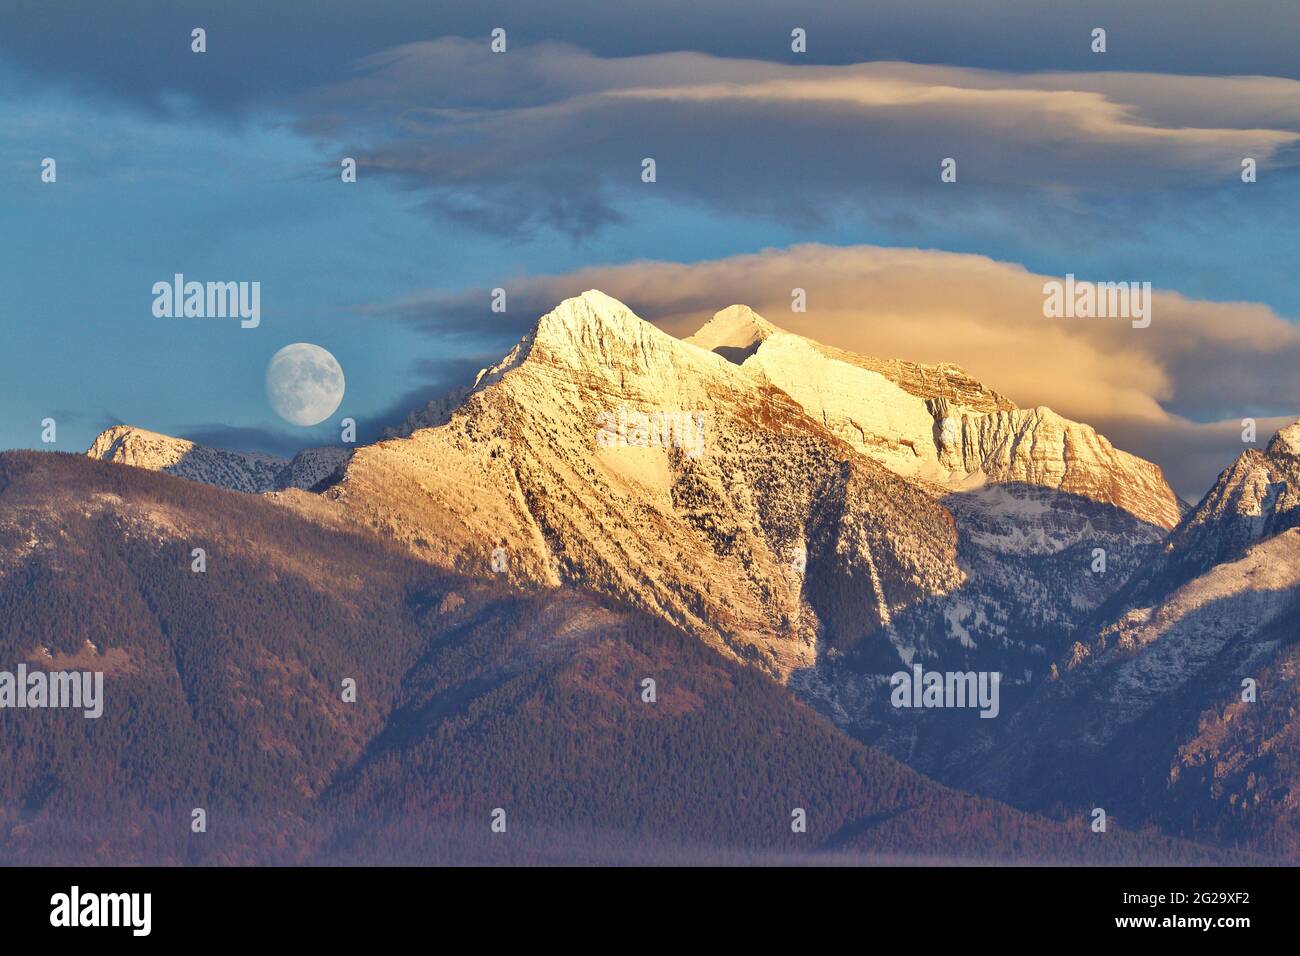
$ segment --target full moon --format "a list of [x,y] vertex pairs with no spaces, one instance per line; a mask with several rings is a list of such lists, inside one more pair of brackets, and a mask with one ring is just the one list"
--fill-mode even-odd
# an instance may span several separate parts
[[269,401],[279,416],[290,423],[301,426],[316,425],[330,417],[340,404],[344,395],[345,381],[341,366],[329,351],[311,343],[295,343],[281,348],[271,359],[266,370],[266,388]]

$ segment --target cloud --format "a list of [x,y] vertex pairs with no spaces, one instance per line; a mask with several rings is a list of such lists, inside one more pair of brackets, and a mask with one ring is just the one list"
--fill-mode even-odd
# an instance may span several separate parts
[[[445,39],[402,46],[361,60],[355,76],[301,98],[301,131],[354,144],[361,164],[421,191],[430,207],[455,220],[505,234],[549,226],[578,236],[620,223],[634,204],[653,197],[806,225],[854,215],[936,217],[952,214],[954,194],[939,178],[941,159],[955,158],[962,198],[984,198],[1011,210],[1031,198],[1070,208],[1081,202],[1238,182],[1243,157],[1252,157],[1262,169],[1290,164],[1300,141],[1300,82],[1270,77],[1217,77],[1111,73],[1016,73],[892,62],[800,66],[682,52],[610,58],[562,44],[541,43],[494,56],[482,42]],[[648,156],[656,161],[657,182],[641,182],[641,163]]]
[[[308,4],[237,0],[199,4],[166,0],[134,0],[104,17],[102,0],[62,0],[58,4],[34,2],[0,4],[0,58],[19,65],[41,84],[67,83],[98,98],[110,97],[164,112],[183,102],[210,113],[235,114],[265,105],[342,75],[357,58],[413,40],[453,34],[485,44],[489,27],[508,27],[513,48],[540,40],[565,41],[613,58],[688,49],[724,57],[831,65],[884,58],[1027,70],[1137,69],[1160,72],[1299,74],[1293,38],[1300,33],[1300,7],[1277,0],[1180,0],[1176,16],[1164,5],[1115,0],[1055,6],[1049,11],[1027,0],[933,0],[885,5],[846,3],[842,0],[804,0],[796,7],[782,0],[658,0],[649,30],[646,10],[635,4],[479,0],[472,4],[441,4],[434,15],[427,0],[371,0],[360,17],[355,0],[314,0]],[[200,22],[210,33],[209,53],[200,58],[189,51],[189,31]],[[1102,57],[1089,52],[1090,30],[1099,24],[1109,29],[1109,51]],[[797,24],[808,30],[808,52],[795,58],[789,50],[789,32]]]
[[[1062,277],[1037,275],[1021,266],[975,255],[916,249],[808,244],[688,264],[648,261],[517,280],[507,286],[511,329],[522,331],[563,298],[598,287],[679,338],[690,334],[715,312],[733,303],[749,304],[776,325],[827,344],[870,355],[928,362],[954,362],[1026,408],[1044,404],[1071,418],[1093,424],[1121,446],[1165,465],[1173,485],[1183,496],[1196,498],[1241,449],[1241,418],[1258,417],[1261,441],[1280,424],[1300,418],[1300,329],[1261,304],[1209,302],[1158,289],[1153,294],[1151,327],[1138,329],[1122,319],[1050,319],[1043,317],[1044,282]],[[441,316],[455,329],[485,320],[489,290],[470,290],[401,305],[391,316],[437,335]],[[806,290],[808,312],[791,312],[791,289]],[[1081,281],[1127,281],[1133,276],[1078,276]]]
[[1174,416],[1158,428],[1139,420],[1118,418],[1100,422],[1104,434],[1119,447],[1141,451],[1143,456],[1160,463],[1171,483],[1182,497],[1191,502],[1196,502],[1232,460],[1246,448],[1263,449],[1276,431],[1300,418],[1300,409],[1288,415],[1256,418],[1256,441],[1252,446],[1244,443],[1242,418],[1218,422],[1196,423]]

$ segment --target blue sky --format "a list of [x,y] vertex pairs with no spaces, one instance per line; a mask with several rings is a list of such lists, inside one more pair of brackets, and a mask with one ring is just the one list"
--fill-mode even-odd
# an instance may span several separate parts
[[[7,241],[0,265],[0,447],[40,447],[40,420],[56,417],[61,450],[83,450],[101,428],[120,421],[227,446],[285,452],[331,439],[339,417],[355,416],[368,436],[506,350],[534,315],[490,313],[483,289],[550,289],[571,273],[651,262],[706,264],[807,243],[969,253],[1043,275],[1142,280],[1200,303],[1196,316],[1137,343],[1153,382],[1124,415],[1051,390],[1017,384],[1021,404],[1050,400],[1166,466],[1190,495],[1239,451],[1225,422],[1300,417],[1293,331],[1300,307],[1293,252],[1300,247],[1300,86],[1293,46],[1300,14],[1288,4],[1181,4],[1175,17],[1116,3],[1042,14],[1033,3],[916,2],[885,11],[842,4],[668,4],[654,11],[585,3],[431,6],[425,3],[315,4],[138,4],[107,14],[102,4],[16,2],[0,16],[0,221]],[[312,430],[288,426],[269,410],[262,382],[267,359],[294,340],[327,347],[345,368],[348,393],[334,420]],[[154,318],[150,287],[178,272],[192,279],[260,281],[263,324],[246,331],[234,321]],[[941,330],[916,323],[914,355],[942,352]],[[1098,340],[1087,354],[1101,368],[1136,345]],[[716,310],[748,296],[747,277],[718,287]],[[649,288],[632,306],[651,318],[672,312]],[[952,154],[960,162],[958,184],[939,184],[938,160]],[[1205,357],[1217,349],[1232,388],[1216,387]],[[1239,156],[1259,157],[1259,183],[1240,183]],[[492,55],[487,36],[495,25],[508,29],[509,52]],[[339,182],[342,156],[361,161],[357,184]],[[1109,52],[1091,54],[1088,31],[1106,25]],[[808,29],[808,54],[790,53],[790,27]],[[656,157],[659,182],[639,182],[641,157]],[[209,53],[190,52],[189,30],[207,28]],[[832,324],[796,329],[835,341],[844,312]],[[40,182],[42,157],[58,159],[58,183]],[[861,323],[879,321],[864,284]],[[1046,361],[1027,341],[1021,364]],[[979,363],[976,351],[949,360]]]

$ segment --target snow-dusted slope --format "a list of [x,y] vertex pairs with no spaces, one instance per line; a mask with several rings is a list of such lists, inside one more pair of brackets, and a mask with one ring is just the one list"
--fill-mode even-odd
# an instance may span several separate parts
[[607,295],[593,291],[561,303],[496,367],[483,374],[443,424],[359,450],[328,494],[365,523],[395,536],[429,559],[488,574],[495,548],[504,559],[504,574],[523,583],[579,582],[653,610],[740,656],[784,676],[814,663],[819,644],[862,640],[875,633],[890,648],[890,616],[925,596],[951,589],[960,582],[951,517],[935,499],[839,442],[785,394],[721,357],[668,336]]
[[[1274,621],[1289,614],[1300,629],[1300,529],[1293,528],[1251,546],[1241,557],[1216,564],[1204,573],[1166,594],[1157,606],[1130,609],[1102,629],[1098,640],[1078,646],[1066,668],[1112,665],[1103,688],[1104,702],[1091,716],[1094,725],[1089,738],[1103,745],[1122,727],[1144,717],[1167,696],[1180,690],[1235,642],[1247,646]],[[1238,681],[1225,672],[1223,691],[1237,691]],[[1265,654],[1276,648],[1260,647],[1257,652]]]
[[[1233,641],[1250,641],[1278,617],[1289,613],[1297,637],[1300,633],[1300,527],[1300,458],[1295,443],[1300,437],[1300,422],[1278,432],[1265,452],[1249,450],[1221,475],[1213,488],[1170,535],[1161,550],[1103,610],[1096,642],[1078,646],[1067,667],[1085,669],[1113,662],[1119,675],[1110,693],[1126,695],[1130,702],[1155,701],[1167,690],[1190,679],[1216,653]],[[1112,707],[1107,726],[1113,728],[1140,715],[1141,703],[1126,708]]]
[[244,492],[257,493],[274,489],[277,475],[289,464],[286,459],[268,455],[227,451],[125,425],[111,426],[98,435],[87,452],[88,457],[164,472],[188,479]]
[[1247,449],[1219,478],[1213,488],[1168,537],[1161,554],[1133,584],[1135,593],[1146,587],[1154,587],[1156,595],[1220,562],[1235,558],[1254,543],[1300,525],[1300,421],[1277,432],[1265,450]]
[[808,339],[782,332],[767,336],[744,364],[789,395],[836,436],[904,477],[918,477],[946,484],[950,472],[940,464],[938,454],[940,435],[935,419],[923,400],[879,373],[828,357]]
[[953,365],[926,365],[858,356],[781,330],[744,307],[734,306],[720,313],[687,341],[731,357],[744,354],[743,364],[791,396],[833,434],[903,476],[931,481],[958,492],[990,482],[1023,484],[1056,490],[1119,508],[1157,528],[1171,529],[1182,516],[1179,501],[1156,465],[1119,450],[1089,426],[1068,420],[1045,407],[1023,410]]
[[305,449],[290,460],[265,454],[228,451],[126,425],[111,426],[98,435],[86,453],[88,457],[167,473],[191,480],[248,493],[260,493],[292,487],[310,488],[337,470],[350,454],[350,450],[340,447]]

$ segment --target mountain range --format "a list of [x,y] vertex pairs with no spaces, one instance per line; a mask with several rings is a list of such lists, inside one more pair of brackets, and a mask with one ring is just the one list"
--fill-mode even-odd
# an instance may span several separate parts
[[[1045,407],[1024,409],[957,367],[858,356],[782,330],[743,305],[727,307],[685,341],[672,337],[610,297],[593,290],[558,304],[497,364],[364,446],[309,449],[289,460],[219,450],[123,425],[100,434],[83,460],[19,453],[3,455],[1,579],[13,654],[111,655],[141,718],[155,699],[172,702],[156,732],[229,757],[201,786],[188,757],[173,779],[232,801],[246,833],[268,826],[236,784],[252,767],[275,813],[278,853],[310,859],[416,852],[400,835],[414,824],[445,857],[478,859],[502,852],[477,821],[509,802],[533,827],[561,827],[574,854],[796,852],[1099,862],[1120,859],[1300,859],[1296,644],[1300,583],[1300,423],[1242,454],[1195,507],[1178,500],[1157,467]],[[899,709],[890,701],[893,674],[912,668],[1001,674],[1001,712]],[[76,812],[81,793],[65,779],[89,758],[50,742],[65,763],[45,777],[12,769],[0,796],[27,828]],[[120,807],[163,817],[180,812],[177,791],[145,788],[121,769]],[[349,667],[377,690],[364,706],[342,707],[326,690]],[[800,798],[819,806],[817,839],[790,842],[789,812]],[[206,574],[192,576],[186,556],[195,541],[212,540]],[[246,835],[220,852],[262,858],[264,841]],[[1098,806],[1120,823],[1105,839],[1085,825]],[[80,610],[69,580],[93,581],[94,609]],[[637,681],[660,674],[661,701],[643,705]],[[167,843],[129,852],[182,858],[194,848]],[[428,821],[475,821],[453,838]]]

